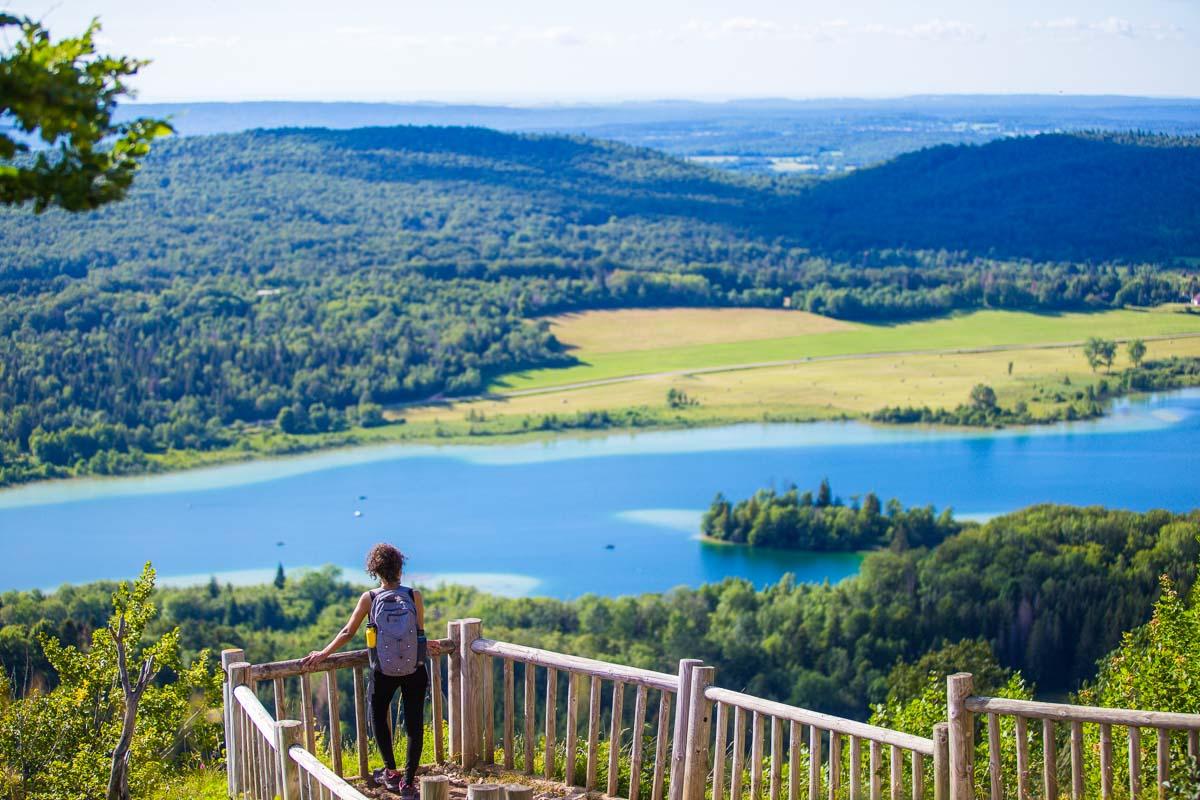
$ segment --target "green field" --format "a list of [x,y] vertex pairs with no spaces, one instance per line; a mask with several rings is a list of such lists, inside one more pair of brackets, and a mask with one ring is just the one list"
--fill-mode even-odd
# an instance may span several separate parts
[[[582,346],[573,352],[580,364],[563,368],[530,370],[501,376],[488,387],[493,393],[529,390],[629,376],[767,362],[884,352],[939,351],[966,348],[1024,345],[1028,346],[1080,342],[1092,335],[1118,339],[1200,333],[1200,315],[1132,310],[1117,310],[1094,313],[1039,314],[1003,311],[983,311],[924,321],[887,325],[852,325],[851,329],[778,338],[596,352]],[[571,345],[569,322],[555,326],[561,341]],[[688,309],[663,309],[661,314],[688,314]],[[638,331],[630,330],[631,341]]]

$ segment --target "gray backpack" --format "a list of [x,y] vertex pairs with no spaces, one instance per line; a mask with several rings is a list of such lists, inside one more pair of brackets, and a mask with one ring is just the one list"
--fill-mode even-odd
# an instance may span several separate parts
[[414,595],[412,589],[403,586],[393,590],[380,590],[371,592],[372,599],[367,626],[375,630],[375,646],[369,648],[369,659],[372,669],[389,676],[398,677],[412,674],[425,660],[424,632],[419,629]]

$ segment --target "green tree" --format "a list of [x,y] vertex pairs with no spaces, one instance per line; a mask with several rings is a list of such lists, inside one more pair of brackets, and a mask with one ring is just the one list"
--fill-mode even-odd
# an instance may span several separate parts
[[698,401],[688,396],[683,390],[672,387],[667,391],[667,403],[670,408],[677,409],[698,405]]
[[819,485],[815,503],[819,507],[825,507],[829,506],[833,503],[833,499],[831,487],[828,477],[824,477]]
[[277,427],[281,432],[290,434],[299,432],[299,426],[296,413],[291,407],[285,406],[278,413],[276,420]]
[[900,662],[893,667],[887,678],[887,706],[900,706],[921,696],[925,690],[931,675],[941,682],[949,675],[958,672],[970,672],[974,677],[974,689],[977,694],[991,695],[1009,682],[1013,671],[1002,667],[997,661],[991,646],[984,638],[945,643],[939,648],[930,650],[912,662]]
[[1098,337],[1090,337],[1084,342],[1083,352],[1090,367],[1094,372],[1100,364],[1104,364],[1106,368],[1110,368],[1115,357],[1117,346],[1116,342]]
[[1136,368],[1140,367],[1146,353],[1146,346],[1143,340],[1139,339],[1133,339],[1127,343],[1127,353],[1131,363]]
[[984,384],[976,384],[972,389],[970,393],[970,401],[973,408],[980,411],[986,412],[990,412],[995,410],[997,406],[997,400],[995,392],[991,387]]
[[47,147],[34,153],[28,143],[0,133],[0,204],[17,205],[32,202],[36,213],[54,205],[70,211],[90,210],[124,197],[151,142],[173,130],[165,121],[145,118],[118,125],[111,119],[119,98],[132,95],[125,81],[149,62],[96,54],[94,37],[101,28],[96,20],[78,37],[52,40],[48,31],[34,20],[0,13],[0,31],[16,30],[16,43],[0,55],[0,111],[20,133],[40,139]]
[[[111,614],[106,625],[97,626],[86,649],[63,643],[56,637],[44,634],[38,637],[46,659],[60,682],[52,691],[31,693],[0,708],[0,761],[12,795],[30,800],[91,800],[98,797],[121,798],[144,794],[181,766],[196,765],[219,754],[219,724],[206,713],[220,704],[220,678],[211,666],[208,651],[202,651],[186,666],[180,655],[180,630],[176,626],[156,638],[146,636],[157,609],[152,601],[155,573],[148,563],[136,582],[120,584],[111,597]],[[173,680],[154,682],[156,673],[173,676]],[[133,673],[129,669],[133,663],[141,666]]]
[[286,575],[281,561],[278,565],[276,573],[273,582],[276,589],[283,589],[286,585]]
[[[1187,599],[1181,597],[1174,581],[1164,575],[1160,580],[1162,592],[1154,606],[1150,622],[1125,633],[1118,648],[1101,660],[1095,682],[1080,691],[1078,701],[1084,704],[1193,714],[1200,713],[1200,685],[1196,681],[1195,665],[1200,657],[1200,589],[1194,584]],[[1196,764],[1173,759],[1170,769],[1171,777],[1168,797],[1191,800],[1200,795],[1200,777],[1196,773]],[[1156,752],[1152,740],[1142,744],[1141,758],[1143,774],[1153,774]],[[1098,737],[1094,731],[1086,731],[1090,753],[1099,747]],[[1129,778],[1126,764],[1119,762],[1117,766],[1117,780],[1124,782]]]

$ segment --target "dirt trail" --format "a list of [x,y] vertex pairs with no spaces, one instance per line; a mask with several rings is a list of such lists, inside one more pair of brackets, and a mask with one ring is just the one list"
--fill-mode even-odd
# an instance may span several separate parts
[[[466,800],[468,785],[474,783],[517,784],[532,787],[534,800],[563,800],[567,798],[582,800],[602,800],[607,796],[597,791],[588,792],[581,788],[567,786],[516,772],[506,771],[494,766],[485,766],[465,772],[451,765],[423,767],[419,772],[418,783],[421,775],[445,775],[450,778],[450,800]],[[382,788],[363,786],[357,781],[351,781],[368,797],[378,800],[398,800],[399,795]]]

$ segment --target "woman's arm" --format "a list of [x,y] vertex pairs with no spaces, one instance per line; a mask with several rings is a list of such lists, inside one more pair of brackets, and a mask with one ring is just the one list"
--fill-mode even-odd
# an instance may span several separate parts
[[[311,669],[318,665],[330,655],[338,650],[353,638],[362,622],[367,616],[371,602],[370,592],[364,592],[361,596],[347,623],[326,647],[318,651],[313,651],[301,661],[301,666],[306,669]],[[422,619],[419,612],[418,620]]]
[[[419,590],[413,589],[413,596],[416,609],[418,628],[424,632],[425,627],[425,622],[423,598]],[[430,657],[441,655],[443,651],[436,641],[427,639],[427,653]]]

